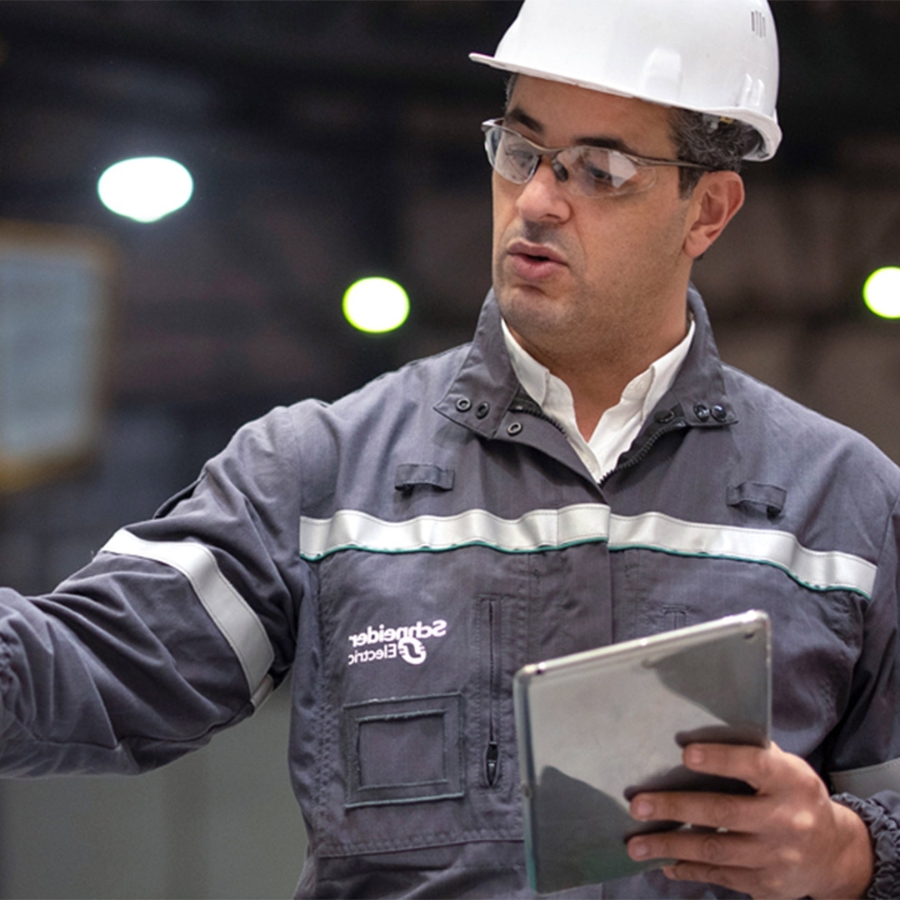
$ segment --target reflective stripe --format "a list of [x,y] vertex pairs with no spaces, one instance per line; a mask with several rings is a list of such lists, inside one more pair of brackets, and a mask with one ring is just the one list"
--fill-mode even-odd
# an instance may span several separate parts
[[889,790],[900,792],[900,759],[894,759],[884,763],[858,769],[832,773],[829,776],[833,789],[838,793],[846,792],[861,798],[867,798],[883,790]]
[[272,681],[268,674],[274,659],[274,652],[261,621],[251,608],[222,574],[211,551],[201,544],[189,541],[173,542],[154,542],[141,539],[121,528],[99,551],[153,560],[174,568],[187,578],[201,603],[236,654],[244,673],[254,706],[259,706],[272,690]]
[[303,558],[313,562],[341,550],[356,549],[378,553],[439,552],[477,544],[510,553],[560,549],[583,543],[608,543],[610,551],[648,549],[676,555],[720,558],[776,566],[800,583],[815,590],[844,589],[871,596],[877,566],[859,557],[839,551],[815,551],[802,547],[794,535],[786,532],[696,523],[653,512],[635,516],[612,515],[608,506],[600,504],[577,504],[557,510],[536,509],[517,519],[504,519],[479,508],[449,517],[423,516],[399,522],[386,521],[357,510],[341,510],[329,519],[300,518],[300,547]]
[[420,551],[441,551],[469,545],[485,545],[507,552],[526,552],[606,539],[609,531],[610,508],[597,504],[584,504],[557,510],[535,510],[516,520],[503,519],[484,510],[475,509],[450,517],[423,516],[400,522],[390,522],[353,510],[341,510],[330,519],[301,518],[300,533],[301,552],[305,559],[318,559],[340,550],[353,548],[382,553],[398,553]]
[[779,531],[734,527],[688,522],[653,512],[631,517],[612,516],[610,550],[645,548],[679,555],[716,557],[772,565],[782,569],[798,582],[816,590],[845,589],[859,592],[869,597],[873,588],[877,567],[864,559],[838,551],[815,551],[803,547],[791,533]]

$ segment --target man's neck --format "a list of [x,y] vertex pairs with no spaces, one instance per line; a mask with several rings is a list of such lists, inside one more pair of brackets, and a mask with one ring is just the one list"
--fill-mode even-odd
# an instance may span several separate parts
[[511,335],[525,351],[567,385],[572,395],[578,429],[585,440],[590,440],[604,412],[618,404],[625,389],[633,379],[645,371],[655,362],[675,347],[686,337],[687,322],[681,331],[659,345],[632,349],[627,353],[607,353],[593,354],[587,359],[579,359],[568,356],[555,357],[536,348],[510,328]]

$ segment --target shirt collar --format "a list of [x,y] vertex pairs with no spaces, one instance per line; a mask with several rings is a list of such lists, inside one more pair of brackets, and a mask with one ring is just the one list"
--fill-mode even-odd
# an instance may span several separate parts
[[[689,351],[695,331],[695,321],[691,314],[687,335],[679,344],[651,364],[648,368],[631,380],[622,392],[620,402],[641,406],[643,419],[647,417],[672,384]],[[543,408],[550,396],[557,393],[564,382],[528,353],[513,336],[505,321],[501,318],[503,337],[515,373],[526,392]]]

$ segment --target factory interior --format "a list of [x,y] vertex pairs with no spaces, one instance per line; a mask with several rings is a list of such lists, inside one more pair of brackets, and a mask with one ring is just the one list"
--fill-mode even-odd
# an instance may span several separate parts
[[[491,52],[519,6],[502,0],[0,0],[0,583],[30,595],[48,591],[87,561],[120,525],[148,517],[195,476],[242,423],[305,397],[335,400],[385,371],[469,340],[490,281],[490,176],[479,125],[503,109],[503,77],[468,60],[470,51]],[[863,434],[900,463],[900,322],[870,310],[863,289],[874,271],[900,269],[900,3],[881,0],[777,0],[772,4],[781,50],[779,117],[785,140],[772,162],[746,164],[747,205],[695,269],[724,360]],[[306,837],[287,777],[288,695],[282,688],[255,716],[195,754],[145,776],[0,781],[0,898],[270,897],[291,895],[302,864]],[[185,205],[152,222],[117,214],[101,202],[97,180],[112,164],[133,157],[173,158],[190,172],[194,190]],[[348,286],[375,275],[401,284],[409,298],[409,316],[397,329],[373,334],[351,326],[341,307]],[[77,310],[68,305],[66,289],[78,294]]]

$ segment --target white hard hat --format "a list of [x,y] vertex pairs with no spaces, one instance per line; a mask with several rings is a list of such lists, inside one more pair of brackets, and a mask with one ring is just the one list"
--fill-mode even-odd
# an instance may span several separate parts
[[775,107],[778,84],[778,48],[773,16],[766,0],[526,0],[492,56],[472,52],[470,59],[499,69],[631,97],[743,122],[754,128],[763,140],[744,158],[762,160],[773,156],[781,139]]

